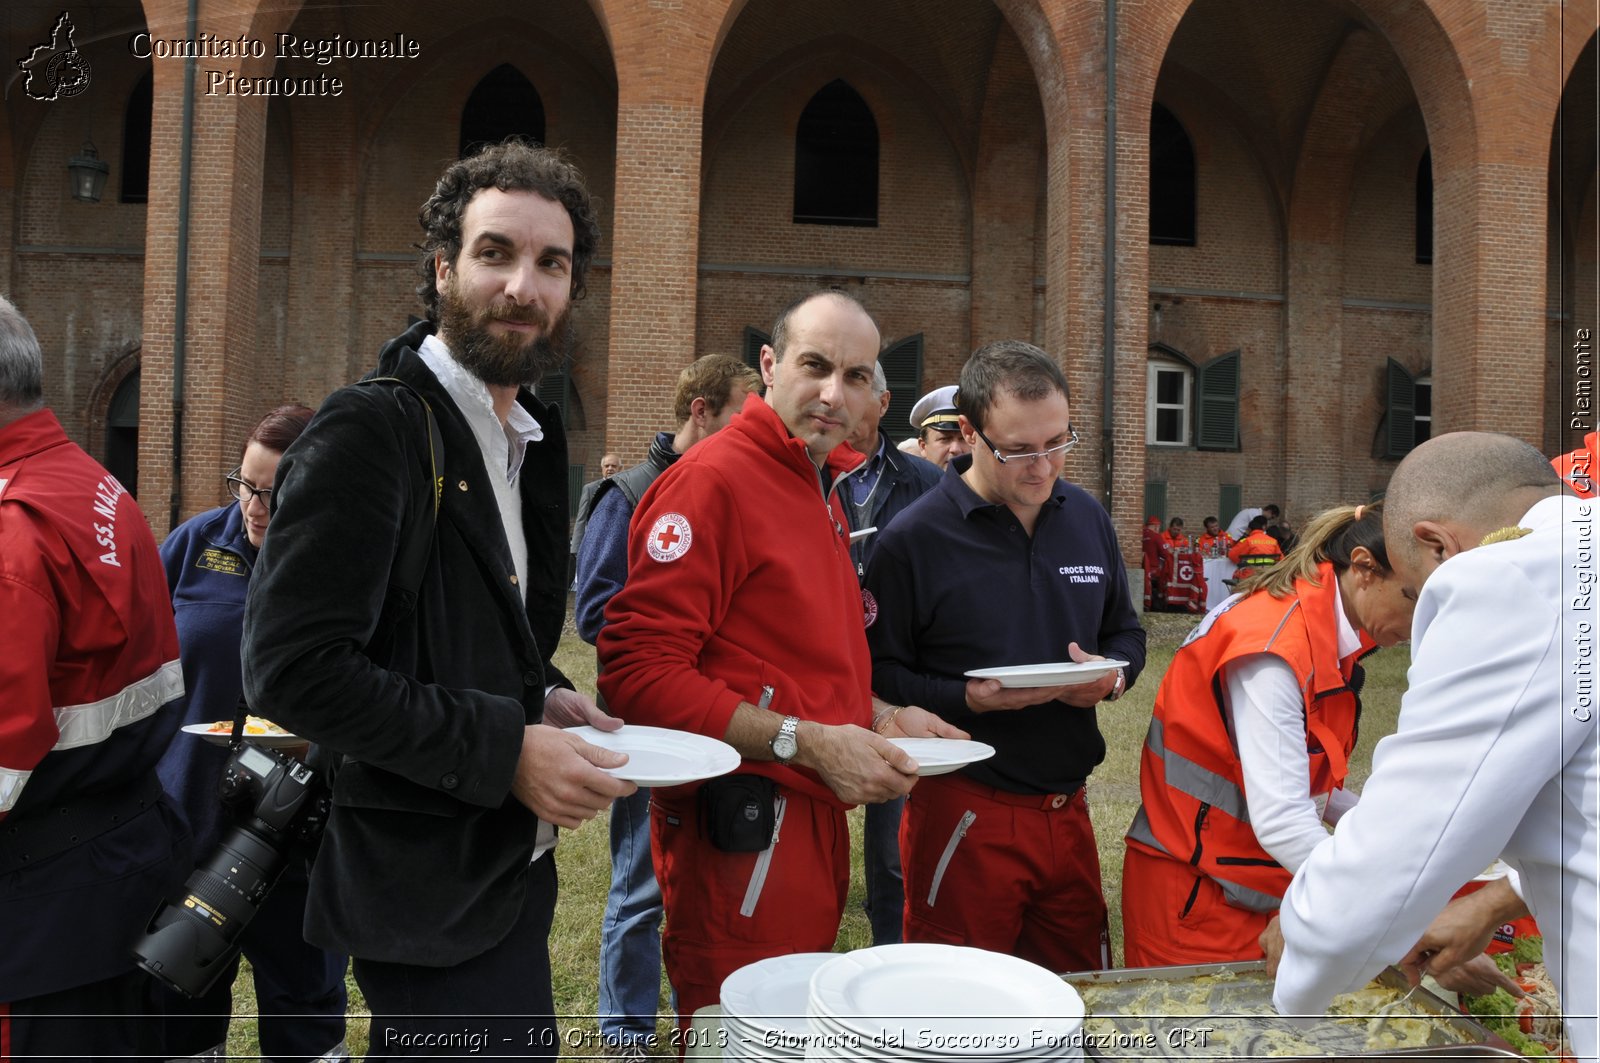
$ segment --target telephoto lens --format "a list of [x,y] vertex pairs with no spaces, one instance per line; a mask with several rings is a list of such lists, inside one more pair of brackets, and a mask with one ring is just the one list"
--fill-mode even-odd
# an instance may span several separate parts
[[189,876],[178,896],[158,909],[134,951],[140,967],[193,998],[206,994],[239,949],[238,939],[295,853],[315,842],[326,820],[329,804],[326,789],[314,770],[295,760],[246,742],[233,753],[224,769],[220,789],[223,802],[235,809],[240,821],[221,839],[216,850]]

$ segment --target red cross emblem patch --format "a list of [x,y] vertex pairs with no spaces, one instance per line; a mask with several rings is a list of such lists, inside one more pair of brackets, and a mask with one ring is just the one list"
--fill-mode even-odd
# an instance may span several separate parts
[[690,547],[693,537],[688,519],[680,513],[672,512],[659,517],[650,530],[646,543],[647,552],[653,560],[664,563],[676,560],[685,555]]

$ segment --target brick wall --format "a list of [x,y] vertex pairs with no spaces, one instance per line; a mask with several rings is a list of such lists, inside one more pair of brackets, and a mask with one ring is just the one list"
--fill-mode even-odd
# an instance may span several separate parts
[[[600,202],[605,239],[581,306],[572,456],[591,471],[606,448],[634,458],[665,419],[673,376],[695,354],[738,350],[745,324],[765,328],[789,296],[820,283],[843,283],[868,303],[889,338],[925,334],[924,388],[951,381],[974,345],[1006,335],[1030,336],[1064,361],[1085,440],[1068,473],[1098,494],[1102,488],[1104,5],[1088,0],[998,0],[994,3],[821,0],[812,4],[551,0],[526,13],[489,1],[305,9],[288,28],[305,36],[386,37],[402,29],[424,48],[416,62],[334,62],[348,89],[340,99],[199,101],[183,507],[212,504],[216,471],[263,408],[284,398],[312,402],[365,370],[413,312],[415,211],[455,148],[461,106],[483,73],[511,61],[535,84],[547,111],[547,137],[577,158]],[[1171,509],[1196,518],[1214,510],[1219,482],[1305,509],[1379,490],[1393,465],[1371,457],[1385,359],[1434,370],[1441,427],[1504,427],[1554,448],[1567,444],[1571,333],[1594,322],[1593,32],[1553,0],[1460,6],[1189,4],[1184,0],[1119,2],[1117,274],[1113,513],[1134,547],[1145,481],[1167,479]],[[0,271],[47,349],[47,394],[73,435],[100,453],[105,401],[136,359],[143,359],[142,501],[159,523],[169,491],[180,62],[157,62],[151,206],[119,204],[122,103],[149,63],[109,37],[85,45],[95,70],[91,92],[47,105],[10,93],[0,134]],[[813,91],[836,76],[847,79],[871,105],[881,134],[880,226],[868,230],[791,223],[793,124]],[[1212,455],[1144,446],[1144,350],[1157,339],[1201,360],[1238,348],[1245,359],[1244,451]],[[1194,139],[1201,176],[1199,246],[1150,248],[1145,240],[1146,117],[1156,97],[1176,112]],[[1439,268],[1414,263],[1411,212],[1416,160],[1432,135]],[[62,170],[87,133],[113,168],[105,202],[70,203]],[[285,13],[202,0],[206,25],[269,34]],[[1578,149],[1547,165],[1562,60],[1570,71],[1568,132]],[[1300,384],[1327,401],[1286,418],[1281,393]],[[181,2],[148,0],[149,18],[181,26]],[[8,27],[11,52],[25,55],[30,26]]]

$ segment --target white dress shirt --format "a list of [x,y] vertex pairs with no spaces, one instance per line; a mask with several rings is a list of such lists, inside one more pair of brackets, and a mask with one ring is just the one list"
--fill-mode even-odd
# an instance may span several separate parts
[[[1234,660],[1224,670],[1224,703],[1237,741],[1251,828],[1264,850],[1290,872],[1297,870],[1316,845],[1328,837],[1322,821],[1334,822],[1355,803],[1355,795],[1341,789],[1315,800],[1311,794],[1303,695],[1293,669],[1280,657],[1270,654],[1255,654]],[[1347,618],[1337,584],[1333,598],[1337,627],[1337,654],[1341,661],[1360,650],[1360,637]]]
[[[465,418],[478,444],[494,492],[517,579],[518,588],[525,601],[528,571],[528,553],[523,525],[519,477],[529,443],[543,440],[542,426],[519,404],[513,403],[506,422],[502,423],[494,409],[492,397],[486,385],[457,361],[445,343],[435,334],[424,339],[418,352]],[[556,827],[540,819],[534,860],[556,843]]]
[[1345,816],[1336,833],[1312,852],[1290,886],[1280,916],[1286,947],[1273,1001],[1285,1013],[1320,1013],[1335,994],[1357,988],[1409,950],[1456,890],[1500,856],[1520,873],[1520,891],[1541,928],[1546,965],[1560,993],[1571,1043],[1579,1059],[1595,1060],[1597,1048],[1600,876],[1600,743],[1596,722],[1597,627],[1595,501],[1559,496],[1540,501],[1519,522],[1533,533],[1517,540],[1469,549],[1437,567],[1422,589],[1413,621],[1413,660],[1395,734],[1380,741],[1360,803]]

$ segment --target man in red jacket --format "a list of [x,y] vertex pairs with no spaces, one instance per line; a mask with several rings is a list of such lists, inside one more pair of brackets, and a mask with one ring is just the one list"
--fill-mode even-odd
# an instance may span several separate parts
[[644,495],[631,524],[627,581],[608,603],[597,646],[602,668],[598,684],[610,709],[629,723],[660,725],[710,735],[732,744],[744,758],[739,774],[706,784],[655,789],[651,805],[651,847],[667,914],[662,955],[684,1024],[700,1008],[718,1001],[722,979],[742,966],[773,955],[831,949],[846,898],[849,863],[848,806],[897,798],[915,783],[916,763],[887,737],[964,734],[916,707],[896,709],[873,699],[860,587],[850,560],[845,517],[835,493],[843,477],[863,460],[844,441],[874,399],[873,370],[880,344],[878,329],[862,305],[840,291],[808,294],[782,312],[761,355],[766,401],[750,401],[726,429],[679,458]]
[[146,1017],[148,978],[135,967],[131,949],[160,901],[191,870],[189,834],[161,787],[154,768],[181,721],[184,689],[175,624],[156,543],[138,505],[116,479],[67,438],[54,414],[43,406],[40,346],[31,327],[11,303],[0,297],[0,761],[0,1050],[0,1058],[120,1058],[159,1053],[155,1021]]

